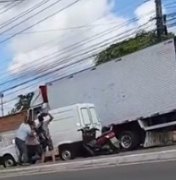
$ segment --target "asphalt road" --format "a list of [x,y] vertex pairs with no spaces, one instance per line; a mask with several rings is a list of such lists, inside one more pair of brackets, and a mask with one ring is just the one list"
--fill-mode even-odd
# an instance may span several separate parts
[[157,163],[142,164],[136,165],[127,165],[125,166],[102,169],[87,170],[81,171],[67,172],[50,174],[40,175],[34,175],[22,177],[6,178],[9,180],[29,180],[33,179],[38,180],[59,180],[57,179],[66,180],[117,180],[167,180],[175,180],[176,178],[176,162],[161,162]]

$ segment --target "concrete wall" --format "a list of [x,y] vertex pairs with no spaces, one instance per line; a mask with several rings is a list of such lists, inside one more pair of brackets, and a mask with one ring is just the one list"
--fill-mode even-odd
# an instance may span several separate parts
[[0,117],[0,133],[3,133],[4,132],[16,130],[19,126],[24,120],[25,117],[27,113],[26,111],[22,112],[12,115],[9,115],[4,117]]
[[4,147],[9,145],[12,144],[13,138],[14,140],[16,130],[24,120],[25,116],[26,116],[26,112],[21,112],[13,115],[9,115],[4,117],[0,117],[0,147]]

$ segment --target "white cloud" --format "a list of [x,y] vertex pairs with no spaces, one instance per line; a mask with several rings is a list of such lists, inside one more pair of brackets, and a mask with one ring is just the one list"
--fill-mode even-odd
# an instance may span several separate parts
[[[14,57],[8,69],[11,74],[15,74],[31,72],[39,73],[41,69],[42,70],[48,68],[54,64],[57,66],[60,59],[71,57],[76,54],[84,52],[88,50],[92,50],[91,47],[98,43],[104,42],[113,40],[112,37],[134,26],[130,25],[124,25],[111,31],[110,31],[115,25],[128,23],[126,19],[121,17],[117,17],[111,13],[112,3],[109,5],[107,0],[82,0],[77,4],[70,8],[58,14],[38,25],[28,31],[40,31],[52,29],[66,29],[70,27],[82,26],[87,25],[91,27],[70,30],[56,31],[38,33],[26,34],[21,35],[14,37],[9,46],[14,53]],[[37,16],[25,22],[25,24],[20,25],[18,29],[24,28],[31,25],[44,17],[46,17],[61,8],[73,2],[73,0],[68,0],[66,1],[62,1],[53,7]],[[26,9],[34,3],[32,0],[30,4],[29,1],[21,4],[20,9]],[[52,54],[53,52],[59,56],[51,56],[50,60],[46,59],[38,60],[40,58],[48,54]],[[103,36],[96,37],[96,35],[109,30],[110,32]],[[68,48],[78,42],[82,42],[81,45],[77,45],[76,47]],[[51,4],[57,0],[53,0],[47,4]],[[13,33],[15,29],[8,32]],[[20,11],[18,8],[16,13]],[[102,17],[106,14],[106,15],[103,19]]]
[[152,22],[152,19],[156,16],[155,13],[155,2],[153,0],[149,0],[151,1],[148,1],[137,7],[136,11],[135,9],[135,14],[138,19],[138,24],[139,26],[145,24],[146,22],[146,25],[141,28],[145,30],[147,30],[145,29],[149,30],[153,29],[155,26],[156,22],[154,19]]

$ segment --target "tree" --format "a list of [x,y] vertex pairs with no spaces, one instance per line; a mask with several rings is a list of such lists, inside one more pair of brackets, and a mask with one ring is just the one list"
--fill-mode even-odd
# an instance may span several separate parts
[[[96,59],[96,64],[98,65],[123,56],[134,52],[145,48],[158,43],[158,39],[156,34],[155,31],[146,32],[144,31],[139,31],[136,35],[136,36],[127,40],[113,44],[111,46],[99,53]],[[162,41],[169,39],[174,37],[174,34],[170,33],[167,35],[163,35],[162,37]]]
[[20,95],[18,96],[19,100],[18,101],[15,105],[14,107],[9,114],[13,114],[17,112],[19,112],[24,110],[28,110],[31,106],[31,102],[34,95],[34,93],[32,92],[30,93],[29,93],[25,95]]

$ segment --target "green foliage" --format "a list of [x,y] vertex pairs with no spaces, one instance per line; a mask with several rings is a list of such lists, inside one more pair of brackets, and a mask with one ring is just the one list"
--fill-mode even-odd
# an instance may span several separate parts
[[[97,65],[103,63],[107,62],[109,61],[123,56],[134,52],[145,48],[158,43],[158,39],[155,32],[153,31],[149,32],[145,32],[143,31],[141,32],[140,32],[134,37],[124,41],[113,44],[111,46],[99,53],[96,60]],[[170,33],[166,36],[164,36],[160,39],[163,41],[174,37],[174,34]]]
[[28,110],[30,108],[32,99],[34,95],[34,93],[32,92],[30,93],[29,93],[25,95],[20,95],[18,96],[19,100],[18,101],[15,105],[15,107],[11,110],[12,111],[8,113],[10,114],[15,114],[13,113],[19,112],[24,110]]

